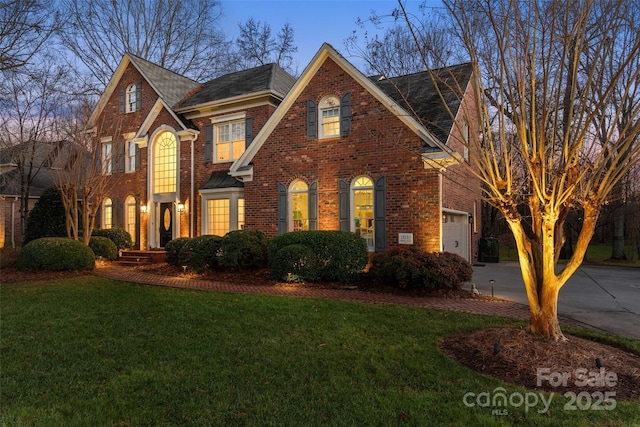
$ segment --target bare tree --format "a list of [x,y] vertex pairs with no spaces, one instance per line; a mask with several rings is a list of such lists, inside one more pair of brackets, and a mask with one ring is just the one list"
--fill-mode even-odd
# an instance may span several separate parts
[[21,231],[23,235],[29,211],[29,199],[34,181],[40,172],[50,166],[51,159],[58,155],[60,150],[60,142],[54,126],[60,107],[65,104],[60,89],[69,78],[66,68],[48,65],[43,67],[26,66],[20,68],[19,72],[12,70],[2,72],[2,79],[0,83],[0,98],[4,107],[0,111],[0,147],[17,172],[14,184],[20,197],[20,213]]
[[59,189],[66,212],[66,223],[68,237],[88,244],[94,228],[97,215],[108,189],[118,184],[118,179],[111,174],[113,165],[118,161],[125,161],[117,158],[117,154],[121,151],[119,146],[124,141],[113,141],[112,150],[105,151],[99,141],[85,131],[87,122],[92,110],[92,103],[88,100],[75,101],[69,108],[66,115],[57,121],[57,130],[64,138],[67,156],[57,156],[54,176],[56,185]]
[[38,0],[10,0],[0,2],[0,71],[15,69],[26,65],[44,46],[60,23],[59,14],[51,9],[52,3]]
[[[561,0],[523,2],[518,0],[447,0],[445,3],[457,33],[475,68],[473,85],[476,108],[467,109],[467,117],[481,126],[479,135],[469,135],[470,165],[482,181],[486,200],[504,216],[515,238],[531,314],[530,332],[564,341],[557,317],[558,292],[581,264],[594,231],[600,210],[615,186],[640,158],[640,147],[634,143],[640,130],[640,123],[636,119],[608,127],[596,136],[603,110],[617,120],[623,115],[637,118],[640,113],[640,103],[630,102],[640,71],[636,63],[640,50],[640,31],[632,12],[640,7],[637,1],[594,2],[587,0]],[[582,219],[572,256],[561,266],[558,261],[564,238],[564,224],[571,211],[580,211]],[[411,19],[404,13],[409,28],[414,28]],[[465,88],[457,88],[458,94],[463,94]]]
[[163,67],[196,80],[208,79],[235,69],[234,56],[227,53],[231,45],[220,32],[216,31],[216,24],[220,16],[220,6],[217,0],[191,0],[179,1],[157,0],[61,0],[64,12],[70,19],[62,32],[62,42],[87,68],[98,83],[98,93],[106,86],[125,52],[129,52]]
[[292,74],[297,73],[293,66],[293,54],[298,51],[294,44],[294,32],[291,26],[286,22],[275,37],[272,34],[270,25],[250,18],[243,24],[239,24],[240,34],[236,40],[236,44],[240,61],[245,68],[257,66],[271,63],[275,63]]

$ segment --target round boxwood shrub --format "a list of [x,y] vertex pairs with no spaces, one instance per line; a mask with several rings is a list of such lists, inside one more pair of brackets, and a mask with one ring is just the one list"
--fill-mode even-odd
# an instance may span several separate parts
[[465,282],[471,280],[473,271],[471,265],[463,258],[456,254],[444,252],[438,252],[428,253],[412,246],[391,248],[384,253],[375,254],[372,259],[369,274],[377,281],[405,289],[433,289],[458,288]]
[[33,240],[23,247],[18,257],[17,264],[18,269],[26,271],[42,271],[51,270],[55,271],[64,270],[90,270],[94,268],[95,264],[95,256],[93,252],[90,248],[79,241],[63,238],[50,237]]
[[118,250],[128,249],[133,246],[132,238],[129,232],[123,229],[119,228],[113,228],[109,229],[93,229],[92,236],[104,237],[108,238],[114,242]]
[[300,244],[292,244],[281,249],[277,252],[271,263],[271,272],[274,278],[288,282],[300,282],[317,280],[319,276],[314,252],[310,247]]
[[107,260],[116,260],[118,257],[118,249],[113,241],[106,237],[95,236],[91,237],[88,245],[94,253],[96,258],[101,258]]
[[181,237],[172,240],[165,244],[166,262],[171,265],[177,266],[181,266],[179,255],[181,248],[192,238],[185,237]]
[[267,266],[268,255],[267,248],[268,240],[263,232],[256,230],[236,230],[228,233],[222,238],[220,250],[220,256],[218,260],[218,265],[225,268],[234,269],[253,269],[262,268]]
[[217,265],[217,260],[221,244],[222,237],[213,235],[204,235],[191,239],[183,245],[179,252],[179,266],[186,266],[191,270],[197,273],[201,273],[209,268],[214,269]]
[[368,251],[366,242],[362,237],[355,233],[343,231],[316,231],[299,231],[287,233],[274,237],[268,244],[270,264],[276,257],[277,253],[285,247],[294,244],[301,244],[307,246],[313,251],[318,271],[318,281],[329,281],[350,282],[358,279],[368,263]]

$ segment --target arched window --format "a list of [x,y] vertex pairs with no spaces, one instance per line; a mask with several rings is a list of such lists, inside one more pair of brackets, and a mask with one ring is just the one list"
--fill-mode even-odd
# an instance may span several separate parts
[[290,196],[290,204],[291,208],[290,217],[290,224],[289,229],[293,231],[309,230],[309,193],[307,184],[300,180],[296,180],[291,184],[289,192]]
[[176,192],[176,177],[177,155],[177,142],[174,134],[167,131],[162,131],[157,137],[154,146],[154,163],[153,167],[154,173],[154,193],[167,193]]
[[340,136],[340,100],[335,96],[331,95],[322,99],[319,104],[318,115],[318,121],[320,125],[319,134],[319,138],[326,138]]
[[125,200],[125,222],[124,220],[125,229],[131,236],[134,241],[136,240],[136,215],[137,211],[135,198],[132,196],[128,196]]
[[367,245],[370,251],[374,251],[374,188],[372,180],[368,177],[362,176],[354,180],[351,187],[352,195],[352,220],[351,230],[360,235],[367,241]]
[[109,198],[105,198],[103,204],[103,211],[102,228],[107,229],[112,228],[113,224],[113,201]]
[[139,102],[138,98],[139,94],[139,90],[138,85],[132,84],[127,87],[126,96],[126,112],[128,113],[132,112],[137,111]]

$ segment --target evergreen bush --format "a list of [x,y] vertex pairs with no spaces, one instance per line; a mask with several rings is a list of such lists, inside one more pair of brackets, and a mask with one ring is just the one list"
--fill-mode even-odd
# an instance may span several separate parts
[[319,277],[315,254],[310,247],[302,244],[292,244],[281,249],[277,252],[271,263],[271,272],[274,278],[288,282],[294,282],[315,281]]
[[105,260],[116,260],[118,257],[118,249],[115,243],[110,239],[106,237],[92,236],[89,242],[89,246],[94,253],[97,258],[101,258]]
[[180,250],[179,255],[179,266],[186,266],[191,270],[197,273],[201,273],[208,269],[213,269],[217,267],[218,263],[217,261],[221,245],[222,237],[213,235],[204,235],[190,239],[184,244]]
[[341,231],[297,231],[287,233],[277,236],[270,241],[268,246],[270,266],[280,250],[287,246],[295,244],[305,245],[313,251],[318,272],[318,281],[329,281],[350,282],[358,279],[368,262],[368,252],[366,241],[356,233]]
[[105,237],[113,241],[115,244],[118,250],[129,249],[133,246],[132,238],[129,232],[123,229],[119,228],[112,228],[108,229],[94,229],[91,236]]
[[263,232],[256,230],[236,230],[228,233],[222,237],[220,252],[220,256],[218,260],[218,265],[225,268],[234,269],[253,269],[262,268],[267,266],[268,254],[267,248],[268,240]]
[[19,270],[29,271],[90,270],[94,268],[95,264],[95,255],[90,248],[79,241],[57,237],[49,237],[34,240],[23,246],[17,260],[17,266]]
[[51,187],[43,193],[29,213],[25,227],[25,232],[22,244],[23,246],[33,240],[45,237],[67,237],[66,220],[65,209],[62,200],[60,191],[56,187]]
[[181,237],[172,240],[165,244],[166,262],[170,265],[177,266],[181,266],[179,257],[180,251],[185,244],[191,240],[191,238],[185,237]]

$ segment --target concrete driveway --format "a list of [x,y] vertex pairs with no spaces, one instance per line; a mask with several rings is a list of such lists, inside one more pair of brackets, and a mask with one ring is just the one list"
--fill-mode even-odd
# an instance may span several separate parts
[[[640,340],[640,269],[630,268],[588,267],[582,266],[578,270],[561,289],[558,302],[558,311],[559,315],[571,318],[614,334]],[[493,288],[494,296],[523,304],[528,304],[519,264],[515,262],[501,262],[497,263],[484,263],[474,266],[473,282],[481,293],[491,295],[491,280],[495,281]]]

